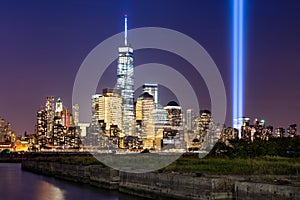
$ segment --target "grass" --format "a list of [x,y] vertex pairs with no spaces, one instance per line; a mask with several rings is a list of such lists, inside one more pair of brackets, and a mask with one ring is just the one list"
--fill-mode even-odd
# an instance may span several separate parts
[[248,175],[292,175],[299,176],[300,170],[300,159],[298,158],[269,157],[248,158],[236,158],[232,159],[226,158],[206,158],[202,159],[192,158],[183,158],[179,159],[164,169],[166,171],[191,172],[199,172],[209,174],[225,174]]
[[[232,159],[228,158],[201,158],[195,157],[182,157],[178,159],[174,162],[161,170],[163,171],[170,172],[170,171],[186,173],[197,172],[207,174],[238,175],[288,175],[297,177],[300,181],[300,158],[296,158],[274,157],[268,156],[253,158],[236,158]],[[42,161],[55,162],[59,162],[64,164],[83,165],[95,165],[100,163],[95,157],[91,156],[65,156],[45,157],[40,156],[31,159]],[[130,157],[130,159],[125,156],[121,156],[116,160],[119,160],[119,164],[123,167],[127,167],[132,165],[132,163],[135,163],[135,157]],[[152,162],[157,162],[156,157],[149,157],[149,160],[146,154],[141,162],[145,165],[151,165]],[[105,158],[109,160],[109,157]]]

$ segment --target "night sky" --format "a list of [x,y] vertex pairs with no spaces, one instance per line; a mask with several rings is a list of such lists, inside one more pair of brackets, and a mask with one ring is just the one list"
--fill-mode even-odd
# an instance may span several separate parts
[[[73,83],[77,72],[83,60],[93,48],[108,37],[123,31],[123,16],[126,12],[129,17],[128,28],[149,27],[163,27],[179,31],[193,38],[203,46],[214,60],[220,71],[226,88],[227,98],[227,116],[226,125],[231,126],[232,40],[232,0],[142,0],[109,0],[105,1],[95,0],[70,1],[54,0],[48,1],[18,0],[10,1],[1,1],[0,10],[0,88],[1,92],[0,103],[0,116],[12,123],[14,130],[20,135],[26,130],[30,133],[34,132],[36,111],[44,104],[46,96],[52,95],[56,97],[61,97],[66,107],[71,109]],[[300,66],[300,0],[245,0],[245,106],[244,110],[245,116],[263,118],[267,124],[286,127],[292,123],[300,124],[300,86],[299,82]],[[210,100],[207,89],[200,75],[198,77],[185,61],[172,54],[157,50],[149,51],[141,50],[135,52],[135,65],[152,62],[156,62],[169,65],[181,72],[190,82],[197,93],[200,108],[210,108]],[[116,65],[111,65],[99,83],[98,91],[105,87],[112,87],[116,80]],[[160,88],[160,103],[164,105],[173,99],[173,95],[165,88]]]

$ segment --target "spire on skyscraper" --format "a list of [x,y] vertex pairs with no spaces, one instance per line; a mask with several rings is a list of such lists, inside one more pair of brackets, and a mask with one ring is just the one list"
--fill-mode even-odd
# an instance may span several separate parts
[[124,15],[125,21],[125,46],[127,46],[127,14]]

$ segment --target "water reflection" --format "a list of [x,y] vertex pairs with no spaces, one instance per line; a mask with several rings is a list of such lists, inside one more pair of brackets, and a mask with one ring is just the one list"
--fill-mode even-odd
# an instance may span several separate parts
[[0,200],[15,200],[19,199],[34,200],[78,200],[76,199],[85,200],[139,200],[143,199],[127,195],[121,194],[116,191],[111,191],[97,188],[86,185],[73,183],[35,174],[21,170],[21,164],[0,163]]
[[64,200],[65,198],[65,194],[64,196],[65,191],[57,187],[56,186],[45,181],[39,181],[36,185],[37,190],[36,191],[36,199],[45,200]]

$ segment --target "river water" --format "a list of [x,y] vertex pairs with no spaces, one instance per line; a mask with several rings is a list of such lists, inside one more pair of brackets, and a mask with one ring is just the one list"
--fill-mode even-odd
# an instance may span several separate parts
[[21,200],[19,199],[29,200],[95,200],[142,200],[142,198],[135,197],[123,194],[116,191],[112,191],[101,189],[87,185],[79,184],[71,182],[61,180],[50,177],[39,175],[21,170],[21,164],[9,163],[0,163],[0,200]]

